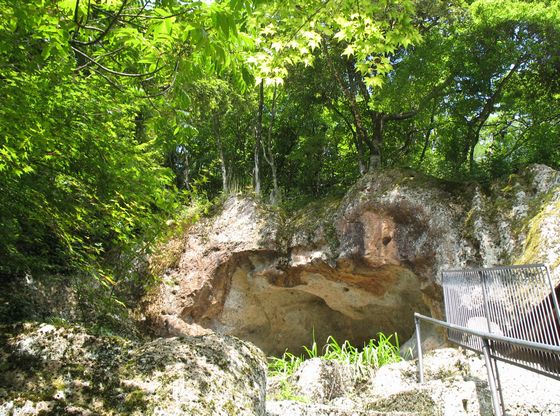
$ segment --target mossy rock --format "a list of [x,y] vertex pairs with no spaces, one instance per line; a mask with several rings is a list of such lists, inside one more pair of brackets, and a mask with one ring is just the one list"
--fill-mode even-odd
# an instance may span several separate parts
[[420,416],[442,416],[443,412],[430,395],[428,390],[422,390],[419,389],[415,390],[405,391],[386,398],[380,399],[367,405],[366,408],[370,410],[382,412],[398,412],[405,411]]
[[264,415],[265,361],[261,352],[254,347],[236,339],[214,335],[153,340],[143,343],[113,336],[109,337],[94,335],[77,326],[58,327],[46,324],[28,323],[3,328],[0,349],[0,392],[2,396],[0,414],[18,413],[47,415],[70,414],[125,415],[180,414],[199,415]]

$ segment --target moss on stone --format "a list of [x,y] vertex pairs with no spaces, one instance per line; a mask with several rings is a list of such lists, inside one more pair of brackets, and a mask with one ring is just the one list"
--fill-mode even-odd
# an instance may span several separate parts
[[[517,259],[518,263],[533,263],[547,261],[543,256],[542,248],[544,247],[543,241],[543,233],[547,231],[544,225],[546,221],[552,217],[560,217],[560,201],[559,201],[545,205],[544,209],[528,220],[524,227],[526,234],[525,241],[521,255]],[[555,269],[560,263],[560,256],[558,256],[555,264],[548,265]]]
[[236,414],[236,407],[231,400],[228,400],[224,405],[223,409],[228,415],[235,416]]
[[338,239],[335,226],[335,217],[342,198],[335,196],[330,196],[310,203],[304,207],[294,212],[286,225],[287,237],[289,241],[296,233],[307,238],[309,243],[313,243],[317,232],[322,232],[326,243],[332,248],[338,247]]
[[146,394],[142,389],[136,389],[129,392],[124,396],[123,405],[124,410],[129,412],[137,410],[146,410],[147,407]]
[[427,391],[419,390],[412,390],[403,392],[378,400],[367,405],[366,409],[371,411],[390,412],[407,412],[422,416],[442,416],[443,414]]

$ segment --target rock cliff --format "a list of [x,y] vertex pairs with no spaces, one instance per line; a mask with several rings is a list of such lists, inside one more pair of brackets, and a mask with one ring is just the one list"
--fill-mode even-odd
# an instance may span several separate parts
[[409,338],[413,331],[413,312],[418,311],[441,317],[440,271],[447,268],[519,263],[545,262],[550,265],[555,279],[560,281],[560,173],[544,166],[534,165],[519,174],[487,186],[474,183],[461,184],[443,181],[405,170],[392,170],[365,175],[342,199],[318,201],[301,210],[289,215],[262,205],[252,198],[233,195],[224,202],[221,212],[192,226],[182,241],[179,260],[163,274],[163,283],[144,300],[143,309],[148,322],[158,335],[201,334],[211,331],[234,335],[253,342],[267,353],[280,354],[286,349],[297,350],[303,345],[309,345],[313,334],[319,343],[329,335],[359,344],[381,332],[398,334],[401,340]]

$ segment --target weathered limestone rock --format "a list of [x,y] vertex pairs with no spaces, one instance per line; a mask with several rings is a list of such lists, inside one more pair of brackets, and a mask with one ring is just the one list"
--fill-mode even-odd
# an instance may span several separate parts
[[[436,317],[443,317],[439,272],[447,268],[538,262],[548,262],[557,282],[560,278],[560,173],[544,166],[535,165],[520,174],[486,188],[473,184],[458,184],[439,180],[406,170],[383,171],[366,175],[340,200],[319,201],[285,219],[277,210],[266,209],[254,200],[243,197],[229,197],[220,214],[193,226],[184,238],[184,248],[176,267],[170,267],[163,277],[165,282],[145,300],[143,309],[150,325],[159,335],[199,334],[211,331],[234,335],[253,342],[269,354],[280,354],[287,348],[294,351],[311,342],[312,332],[320,345],[329,335],[358,345],[380,332],[397,333],[402,341],[413,334],[413,311],[428,313]],[[442,341],[436,333],[429,338],[435,347]]]
[[253,416],[265,414],[265,362],[261,352],[252,345],[236,339],[219,335],[158,339],[142,344],[132,342],[116,337],[92,336],[79,327],[56,327],[45,324],[21,324],[13,327],[3,326],[0,342],[0,414],[9,415],[70,414],[81,415],[220,415],[227,416],[240,415]]
[[[473,353],[450,348],[434,350],[425,356],[425,385],[417,384],[417,368],[415,362],[407,361],[386,365],[377,370],[366,383],[354,381],[345,385],[345,394],[334,398],[314,396],[314,402],[303,396],[297,400],[267,401],[267,416],[347,416],[351,415],[364,416],[384,415],[447,416],[481,416],[492,415],[492,406],[487,384],[486,371],[482,359]],[[560,382],[510,365],[500,363],[499,368],[502,383],[506,412],[508,416],[539,415],[550,416],[560,414]],[[323,381],[308,379],[307,391],[322,390]],[[294,384],[298,382],[297,378],[294,374],[290,381]]]
[[337,361],[330,361],[314,358],[303,362],[296,372],[293,377],[294,389],[293,393],[306,399],[312,402],[322,403],[339,397],[344,396],[352,382],[352,375],[350,369]]

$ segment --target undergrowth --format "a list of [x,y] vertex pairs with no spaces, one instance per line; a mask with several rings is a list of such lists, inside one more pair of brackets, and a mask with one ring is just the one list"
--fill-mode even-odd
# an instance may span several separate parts
[[178,212],[173,220],[168,221],[167,228],[161,235],[154,245],[153,251],[149,257],[148,268],[150,273],[155,277],[159,277],[167,270],[176,267],[184,250],[184,240],[189,228],[207,214],[213,206],[211,201],[203,197],[191,199],[191,203]]
[[375,369],[387,364],[401,361],[400,348],[397,334],[387,336],[382,333],[378,333],[377,339],[371,339],[360,348],[354,346],[347,340],[341,344],[336,341],[334,337],[329,336],[326,343],[320,351],[314,337],[311,347],[303,346],[305,354],[296,355],[287,351],[280,357],[269,357],[269,363],[268,367],[270,376],[278,376],[283,379],[286,379],[294,373],[306,359],[316,358],[337,361],[350,367],[355,377],[361,377],[367,375],[370,369]]

